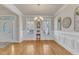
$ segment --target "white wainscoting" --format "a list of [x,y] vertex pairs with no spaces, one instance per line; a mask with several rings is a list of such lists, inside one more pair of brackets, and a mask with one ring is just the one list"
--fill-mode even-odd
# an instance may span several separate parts
[[79,54],[79,33],[75,32],[67,32],[59,31],[55,31],[54,34],[55,38],[56,39],[54,40],[66,49],[73,54],[77,54],[75,55]]

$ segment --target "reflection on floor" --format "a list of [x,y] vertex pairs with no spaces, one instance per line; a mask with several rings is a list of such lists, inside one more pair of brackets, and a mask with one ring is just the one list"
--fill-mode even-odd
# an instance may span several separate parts
[[47,40],[35,41],[29,40],[31,41],[24,41],[20,43],[13,43],[8,46],[4,48],[0,48],[0,54],[3,55],[68,55],[72,54],[70,53],[62,47],[55,42],[56,41],[51,40]]

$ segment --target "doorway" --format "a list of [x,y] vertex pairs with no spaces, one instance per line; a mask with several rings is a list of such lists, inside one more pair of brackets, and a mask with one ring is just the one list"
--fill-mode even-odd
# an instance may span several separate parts
[[26,20],[26,32],[25,36],[27,39],[38,40],[45,40],[50,39],[54,36],[52,36],[51,23],[51,17],[43,17],[43,20],[41,16],[41,18],[37,17],[38,18],[32,17],[27,17]]
[[51,18],[49,17],[42,17],[44,18],[40,17],[42,18],[38,18],[35,23],[36,23],[35,27],[36,25],[36,39],[39,40],[43,40],[50,39],[52,37],[51,26]]
[[41,27],[42,23],[41,25],[41,19],[39,18],[36,20],[35,20],[36,32],[36,40],[40,40],[41,38]]

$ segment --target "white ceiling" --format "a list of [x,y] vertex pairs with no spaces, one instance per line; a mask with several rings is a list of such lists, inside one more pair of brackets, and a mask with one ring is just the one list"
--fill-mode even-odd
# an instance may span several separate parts
[[56,11],[59,11],[57,10],[63,6],[63,4],[39,4],[41,5],[37,4],[15,4],[16,7],[25,15],[52,15],[56,13]]
[[4,6],[0,4],[0,10],[7,10]]
[[14,13],[10,10],[4,6],[2,5],[4,4],[0,4],[0,15],[4,15],[2,14],[7,15],[11,15],[16,14]]

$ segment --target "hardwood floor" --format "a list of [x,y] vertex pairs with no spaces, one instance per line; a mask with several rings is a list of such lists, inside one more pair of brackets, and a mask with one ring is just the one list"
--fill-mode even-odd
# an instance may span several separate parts
[[31,41],[24,41],[20,43],[13,43],[8,46],[4,48],[0,48],[0,54],[3,55],[71,55],[71,53],[66,50],[55,42],[56,41],[50,40],[45,40],[39,41],[35,41],[29,40]]

